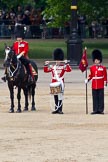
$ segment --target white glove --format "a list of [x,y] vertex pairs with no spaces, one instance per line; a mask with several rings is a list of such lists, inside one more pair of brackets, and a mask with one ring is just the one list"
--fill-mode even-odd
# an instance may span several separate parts
[[88,79],[85,79],[85,84],[89,83],[88,82]]
[[49,63],[49,61],[45,61],[45,65],[48,65]]
[[18,56],[17,54],[17,59],[19,59],[22,55],[23,54],[19,54]]
[[107,86],[107,82],[105,80],[104,84],[104,88],[108,87]]
[[68,60],[64,60],[65,64],[69,63],[68,62]]

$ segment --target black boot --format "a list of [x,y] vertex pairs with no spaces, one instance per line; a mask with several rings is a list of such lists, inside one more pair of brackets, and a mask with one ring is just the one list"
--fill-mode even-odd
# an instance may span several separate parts
[[6,81],[6,76],[4,76],[1,78],[5,83]]
[[58,112],[58,108],[57,104],[59,103],[55,102],[55,110],[51,112],[53,113],[51,114],[57,114]]
[[56,111],[52,111],[52,114],[57,114],[58,112],[58,110],[54,110]]
[[59,114],[64,114],[63,111],[59,110],[58,113]]
[[33,79],[31,75],[29,75],[28,78],[28,83],[33,83]]
[[62,105],[63,107],[62,100],[60,100],[60,105],[59,103],[60,107],[58,109],[58,114],[64,114],[62,110]]

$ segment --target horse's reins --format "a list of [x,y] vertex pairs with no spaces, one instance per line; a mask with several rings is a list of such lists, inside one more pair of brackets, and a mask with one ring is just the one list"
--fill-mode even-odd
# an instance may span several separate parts
[[19,62],[17,62],[17,66],[13,72],[10,67],[9,65],[10,78],[11,77],[13,77],[15,73],[18,69],[19,65]]

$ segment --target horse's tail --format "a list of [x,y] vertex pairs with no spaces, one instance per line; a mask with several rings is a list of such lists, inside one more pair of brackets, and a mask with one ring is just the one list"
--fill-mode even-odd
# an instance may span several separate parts
[[31,62],[31,64],[35,71],[35,74],[34,76],[36,83],[38,79],[38,68],[36,62],[32,60],[30,60]]
[[30,85],[28,88],[28,96],[30,101],[31,101],[32,91],[32,87]]

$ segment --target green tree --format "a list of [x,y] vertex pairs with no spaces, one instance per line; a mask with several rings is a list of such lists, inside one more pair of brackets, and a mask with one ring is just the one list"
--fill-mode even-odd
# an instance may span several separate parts
[[[30,5],[36,8],[38,8],[42,7],[44,9],[45,7],[45,11],[43,13],[46,17],[48,20],[51,17],[53,17],[53,23],[51,23],[51,25],[56,26],[64,26],[64,23],[70,20],[71,15],[71,11],[70,7],[72,2],[72,0],[37,0],[13,0],[15,1],[9,0],[0,0],[0,10],[3,7],[8,10],[12,8],[16,8],[18,5],[22,5],[23,7],[27,5]],[[95,19],[101,19],[102,17],[107,18],[108,16],[108,0],[77,0],[78,6],[78,14],[81,14],[86,15],[88,23]]]
[[59,26],[63,26],[65,22],[67,22],[70,18],[70,14],[71,14],[70,10],[70,6],[71,2],[70,0],[66,1],[68,0],[61,0],[63,1],[59,0],[47,0],[46,3],[47,3],[46,8],[44,12],[44,13],[46,17],[46,19],[50,18],[51,16],[53,19],[53,23],[51,23],[52,25],[57,27]]
[[[60,26],[64,25],[65,22],[70,20],[71,12],[70,7],[72,3],[72,0],[67,0],[69,1],[65,0],[49,0],[45,1],[47,2],[46,8],[44,14],[45,14],[47,18],[52,16],[53,18],[53,26]],[[93,1],[95,0],[77,0],[78,4],[78,14],[82,14],[87,16],[87,20],[88,22],[93,20],[96,19],[101,19],[103,17],[107,18],[108,16],[108,1],[104,0],[100,1],[100,0]]]
[[13,0],[15,1],[9,0],[0,0],[0,9],[4,8],[8,10],[12,8],[15,8],[19,5],[23,6],[23,7],[27,5],[30,5],[36,7],[34,8],[44,7],[45,5],[45,1],[47,0]]
[[100,1],[102,0],[95,0],[97,1],[91,0],[79,0],[78,3],[79,12],[85,14],[87,16],[88,20],[92,20],[97,19],[97,20],[103,18],[101,17],[107,18],[108,16],[108,8],[107,10],[108,6],[108,1],[104,0]]
[[12,8],[15,8],[19,5],[24,6],[28,4],[35,4],[34,0],[27,0],[29,1],[23,0],[13,0],[15,1],[9,0],[1,0],[0,3],[0,7],[1,9],[4,8],[8,10]]
[[34,0],[35,4],[35,8],[40,8],[40,6],[43,10],[45,8],[46,4],[46,0]]

